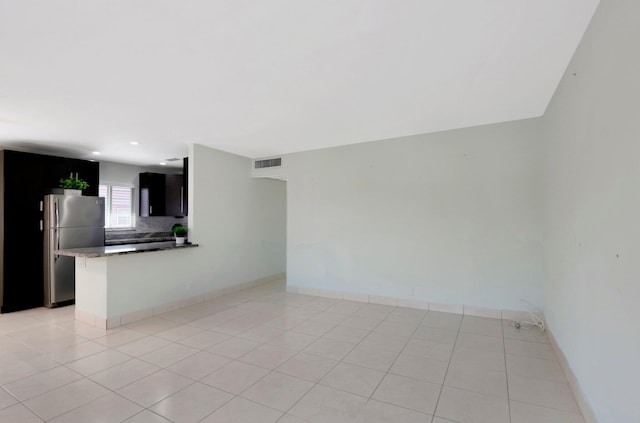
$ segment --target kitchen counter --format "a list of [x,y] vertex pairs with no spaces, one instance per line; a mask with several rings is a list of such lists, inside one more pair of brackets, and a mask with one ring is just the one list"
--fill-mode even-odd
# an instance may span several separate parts
[[75,267],[75,318],[83,322],[104,329],[109,329],[174,309],[184,304],[185,299],[198,298],[198,292],[190,293],[192,280],[190,278],[189,264],[203,253],[193,248],[199,244],[176,245],[175,241],[170,241],[55,250],[55,254],[74,257]]
[[76,248],[72,249],[55,250],[54,253],[59,255],[68,256],[90,258],[132,254],[145,253],[156,251],[183,249],[197,247],[199,244],[186,243],[178,246],[174,241],[166,241],[164,242],[148,242],[117,245],[111,245],[95,247]]

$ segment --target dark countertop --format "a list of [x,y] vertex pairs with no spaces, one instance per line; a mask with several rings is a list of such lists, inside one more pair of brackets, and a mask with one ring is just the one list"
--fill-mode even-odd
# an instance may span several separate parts
[[160,251],[181,249],[198,247],[198,244],[186,243],[178,246],[173,240],[168,242],[147,242],[128,244],[93,247],[79,248],[59,250],[54,250],[55,254],[66,256],[81,257],[103,257],[117,255],[122,255]]

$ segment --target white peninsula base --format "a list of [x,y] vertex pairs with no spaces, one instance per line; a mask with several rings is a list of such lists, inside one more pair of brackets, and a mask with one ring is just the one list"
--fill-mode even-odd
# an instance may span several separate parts
[[55,253],[75,257],[76,282],[75,319],[103,329],[110,329],[133,322],[212,299],[232,292],[283,278],[285,274],[278,274],[229,286],[219,285],[210,280],[198,281],[185,275],[184,264],[188,261],[191,248],[199,246],[195,244],[187,244],[178,247],[174,242],[155,243],[59,250]]
[[183,306],[188,303],[198,302],[200,296],[195,296],[190,292],[192,284],[184,280],[183,265],[188,249],[181,251],[173,249],[144,254],[119,254],[94,257],[76,257],[76,288],[75,311],[76,319],[100,328],[109,329]]

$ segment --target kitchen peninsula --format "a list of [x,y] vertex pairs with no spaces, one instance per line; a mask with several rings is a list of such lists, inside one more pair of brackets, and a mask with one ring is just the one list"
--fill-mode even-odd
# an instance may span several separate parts
[[[176,284],[172,284],[171,280],[179,280],[183,277],[181,264],[191,248],[199,246],[195,244],[177,245],[172,241],[57,250],[55,254],[75,257],[76,288],[75,301],[75,311],[76,319],[100,328],[109,329],[181,307],[190,301]],[[173,301],[169,299],[183,299],[178,301]]]

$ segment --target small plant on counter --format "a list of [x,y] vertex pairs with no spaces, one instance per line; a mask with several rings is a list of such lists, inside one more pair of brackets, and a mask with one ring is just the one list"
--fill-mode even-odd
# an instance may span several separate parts
[[174,235],[175,235],[175,239],[176,245],[181,245],[185,244],[185,242],[188,231],[187,227],[186,227],[181,224],[174,224],[171,229]]
[[172,230],[173,234],[177,237],[186,237],[188,233],[188,231],[187,227],[180,225],[174,225],[172,228]]
[[71,189],[82,190],[86,189],[89,185],[87,182],[81,179],[76,176],[71,175],[66,178],[61,178],[59,181],[61,188],[67,189]]

